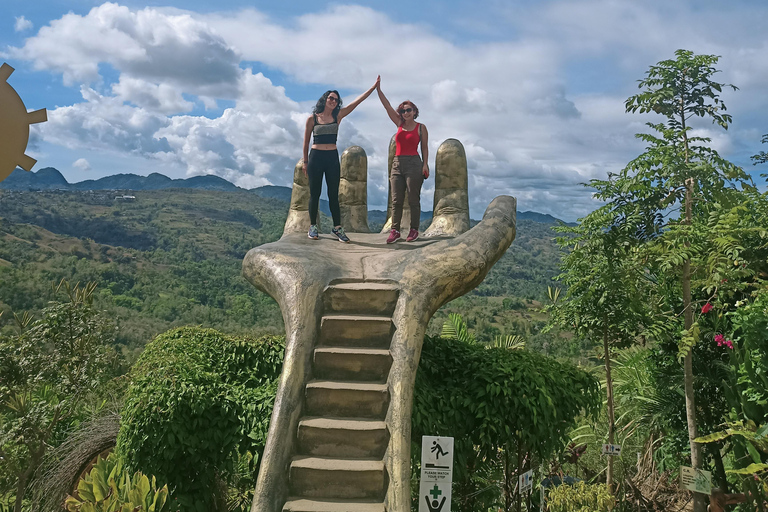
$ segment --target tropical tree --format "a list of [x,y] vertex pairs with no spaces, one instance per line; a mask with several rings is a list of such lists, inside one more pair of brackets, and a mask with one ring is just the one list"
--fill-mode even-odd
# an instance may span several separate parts
[[[604,211],[610,212],[614,223],[632,225],[637,237],[643,240],[643,252],[648,258],[648,268],[665,276],[666,306],[671,315],[669,325],[679,324],[677,339],[680,357],[683,361],[687,427],[692,467],[701,467],[700,446],[694,441],[697,436],[696,408],[694,394],[692,349],[701,335],[695,317],[694,289],[699,294],[707,287],[707,266],[709,253],[715,248],[708,223],[709,215],[722,202],[731,203],[731,193],[739,185],[752,188],[752,182],[744,171],[721,157],[709,146],[710,138],[692,134],[691,118],[708,118],[716,126],[726,130],[732,119],[720,97],[723,88],[737,89],[733,85],[716,82],[713,77],[718,71],[714,66],[720,57],[712,55],[697,55],[687,50],[677,50],[674,59],[664,60],[651,67],[639,84],[641,92],[626,99],[625,110],[632,113],[655,113],[665,118],[663,123],[647,123],[654,133],[638,134],[638,138],[648,143],[645,152],[628,164],[622,171],[605,181],[593,180],[590,184],[597,190],[596,197],[608,201]],[[706,505],[702,495],[696,494],[694,501],[694,512],[704,512]]]
[[[568,288],[565,296],[561,298],[558,290],[549,289],[551,305],[546,308],[551,314],[548,329],[558,326],[572,330],[577,336],[601,342],[605,369],[605,386],[608,421],[607,442],[615,445],[615,411],[611,364],[613,347],[625,347],[662,329],[663,322],[653,320],[651,313],[654,309],[653,286],[646,272],[638,247],[641,242],[636,235],[637,227],[642,221],[637,212],[625,216],[621,222],[616,222],[610,204],[589,214],[574,227],[562,225],[556,230],[567,235],[559,238],[558,243],[565,252],[561,265],[562,273],[556,278]],[[613,457],[607,457],[607,483],[610,490],[613,483]]]
[[97,284],[89,283],[83,287],[63,281],[53,288],[54,295],[65,294],[67,301],[53,301],[42,311],[42,318],[34,321],[29,314],[16,315],[17,334],[0,338],[0,429],[0,474],[15,481],[15,497],[14,512],[20,512],[28,482],[57,435],[80,413],[89,393],[116,373],[118,358],[113,347],[114,333],[112,326],[93,306],[93,294]]

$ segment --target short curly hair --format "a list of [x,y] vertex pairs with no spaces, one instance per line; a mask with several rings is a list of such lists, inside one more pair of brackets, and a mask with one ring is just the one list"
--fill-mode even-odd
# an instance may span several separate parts
[[409,100],[406,100],[398,106],[396,110],[400,118],[400,124],[404,124],[404,119],[402,115],[402,111],[406,106],[410,106],[414,112],[413,119],[417,118],[419,114],[419,109],[414,103]]

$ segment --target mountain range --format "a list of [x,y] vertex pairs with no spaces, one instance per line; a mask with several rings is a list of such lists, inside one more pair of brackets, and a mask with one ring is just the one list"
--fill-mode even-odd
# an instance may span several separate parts
[[[197,176],[184,179],[173,179],[159,173],[152,173],[147,176],[132,174],[118,174],[107,176],[94,180],[86,180],[70,184],[60,171],[52,167],[47,167],[31,173],[17,167],[0,185],[0,189],[13,190],[72,190],[76,191],[93,190],[116,190],[124,191],[157,190],[179,188],[227,191],[234,191],[241,188],[226,180],[214,175]],[[269,185],[252,189],[249,191],[262,197],[273,198],[290,202],[291,188],[287,187]],[[556,224],[562,221],[550,215],[531,211],[517,212],[517,220],[529,220],[550,224]],[[386,219],[386,212],[372,209],[369,213],[369,221],[383,224]],[[327,200],[320,200],[320,208],[326,215],[330,214]],[[423,211],[421,215],[422,221],[431,218],[432,211]]]

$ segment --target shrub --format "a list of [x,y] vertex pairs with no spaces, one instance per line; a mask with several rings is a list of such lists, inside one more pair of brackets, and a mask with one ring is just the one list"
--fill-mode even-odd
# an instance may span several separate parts
[[[421,435],[442,435],[454,437],[454,509],[464,511],[485,510],[511,498],[513,477],[517,467],[508,461],[516,461],[518,452],[545,459],[564,448],[580,413],[597,413],[601,402],[599,384],[594,377],[570,364],[560,363],[551,358],[525,350],[509,350],[505,348],[485,348],[484,344],[452,339],[426,337],[424,343],[415,386],[412,429],[414,463],[420,456]],[[498,495],[500,486],[481,477],[482,473],[489,473],[488,463],[499,459],[501,454],[505,474],[502,497]]]
[[615,500],[606,484],[585,484],[582,480],[572,486],[566,484],[555,487],[549,490],[547,496],[548,497],[547,508],[548,512],[600,512],[612,510],[615,504]]
[[142,471],[168,483],[172,494],[183,510],[210,511],[220,509],[224,498],[219,489],[221,480],[233,472],[237,457],[248,452],[254,455],[254,474],[263,451],[284,351],[284,337],[267,336],[257,339],[245,336],[229,336],[210,329],[186,327],[165,332],[149,343],[133,369],[117,445],[118,453],[126,459],[129,469]]

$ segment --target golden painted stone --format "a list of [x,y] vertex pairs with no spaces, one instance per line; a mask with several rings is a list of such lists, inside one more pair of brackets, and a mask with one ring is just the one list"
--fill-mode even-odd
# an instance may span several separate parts
[[29,125],[47,121],[46,109],[42,109],[28,113],[20,97],[7,81],[15,69],[4,62],[0,69],[0,182],[8,177],[17,166],[29,172],[37,161],[25,154],[29,138]]

